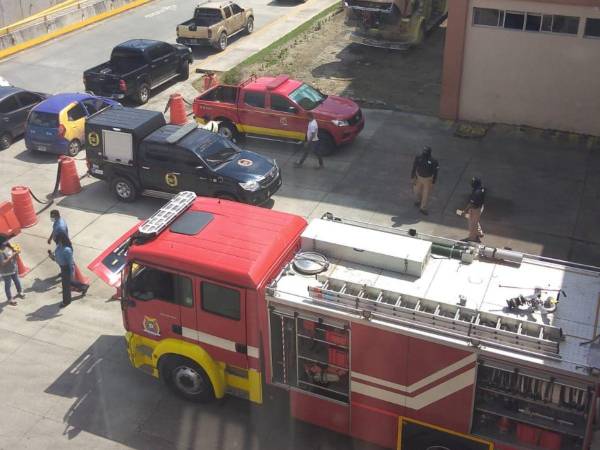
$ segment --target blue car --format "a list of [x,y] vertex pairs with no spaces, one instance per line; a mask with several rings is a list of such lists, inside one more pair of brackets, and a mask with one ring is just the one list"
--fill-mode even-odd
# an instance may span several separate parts
[[64,93],[52,96],[38,104],[32,109],[27,121],[25,132],[25,142],[27,150],[74,156],[83,148],[86,118],[99,111],[116,105],[120,105],[117,101],[84,93]]

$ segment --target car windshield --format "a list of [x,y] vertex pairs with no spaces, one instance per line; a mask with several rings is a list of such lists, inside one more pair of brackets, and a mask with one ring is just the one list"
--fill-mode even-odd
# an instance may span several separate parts
[[200,150],[199,154],[202,158],[211,168],[215,168],[235,158],[235,157],[240,151],[239,147],[225,139],[218,139],[206,147]]
[[32,111],[29,120],[29,125],[39,126],[43,127],[52,128],[57,128],[59,124],[58,123],[58,115],[54,113],[40,112],[36,111]]
[[315,108],[325,100],[328,97],[314,88],[306,84],[302,84],[301,86],[289,94],[289,98],[298,104],[306,110],[311,110]]

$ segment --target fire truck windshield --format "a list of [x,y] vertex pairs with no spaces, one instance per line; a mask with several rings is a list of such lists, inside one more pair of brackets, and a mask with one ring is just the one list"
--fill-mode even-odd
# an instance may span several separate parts
[[199,154],[204,161],[212,168],[215,168],[233,159],[241,150],[236,145],[225,139],[218,139],[211,144],[199,150]]
[[323,94],[319,91],[307,84],[303,84],[295,90],[289,94],[289,98],[298,104],[306,110],[311,110],[315,108],[320,104],[324,102],[327,96]]

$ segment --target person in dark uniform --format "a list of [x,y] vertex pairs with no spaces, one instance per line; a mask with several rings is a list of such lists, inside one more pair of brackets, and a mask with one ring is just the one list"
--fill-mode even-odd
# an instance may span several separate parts
[[466,240],[477,242],[481,242],[480,237],[481,239],[484,235],[480,222],[481,215],[484,209],[485,197],[486,191],[481,179],[475,175],[471,181],[471,186],[472,190],[470,195],[469,202],[461,214],[468,217],[468,221],[469,235]]
[[427,215],[428,213],[427,208],[430,194],[437,180],[439,165],[438,161],[432,157],[432,150],[430,146],[425,146],[422,151],[421,155],[417,156],[414,161],[411,174],[413,189],[417,198],[414,204],[417,206],[422,214]]
[[61,270],[62,292],[62,302],[60,308],[68,306],[71,302],[71,286],[81,291],[84,296],[86,293],[90,285],[81,283],[73,279],[74,269],[73,249],[70,239],[63,233],[59,233],[55,236],[56,246],[54,254],[55,259]]

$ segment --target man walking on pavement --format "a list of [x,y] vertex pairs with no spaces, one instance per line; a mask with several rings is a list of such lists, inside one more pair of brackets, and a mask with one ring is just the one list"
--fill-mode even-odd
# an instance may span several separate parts
[[69,234],[67,224],[61,216],[59,211],[55,209],[50,211],[50,217],[53,224],[52,231],[50,236],[47,241],[49,245],[53,239],[56,243],[56,236],[59,234],[64,234],[69,238]]
[[469,200],[469,202],[462,212],[461,216],[468,216],[468,220],[469,236],[464,240],[476,242],[481,242],[480,237],[481,239],[484,235],[482,228],[480,224],[480,218],[484,209],[485,197],[485,189],[480,178],[476,176],[474,176],[471,181],[471,185],[472,191]]
[[412,169],[411,176],[414,191],[418,199],[414,203],[419,209],[422,214],[428,215],[427,208],[430,194],[437,179],[439,166],[438,161],[431,156],[432,150],[430,146],[425,146],[422,151],[421,155],[415,157]]
[[56,248],[54,253],[55,261],[60,267],[61,271],[62,293],[62,301],[60,307],[62,308],[68,306],[71,302],[72,298],[71,293],[71,286],[81,291],[83,296],[85,296],[89,288],[89,284],[85,284],[73,279],[74,271],[74,262],[72,245],[68,237],[63,233],[59,233],[55,236]]
[[304,152],[300,160],[294,163],[294,167],[300,167],[303,163],[311,151],[314,154],[318,160],[318,169],[321,169],[323,166],[323,161],[321,156],[319,147],[318,128],[318,124],[312,112],[309,112],[308,115],[309,120],[308,125]]

